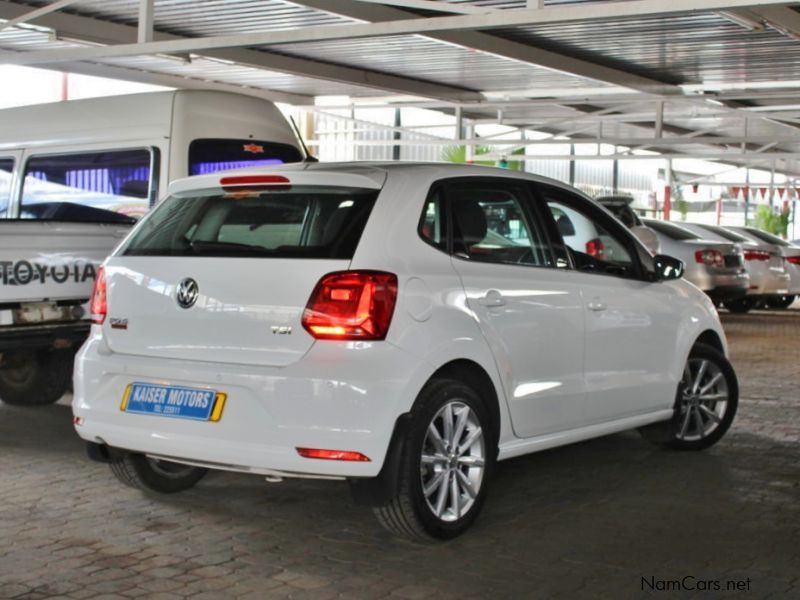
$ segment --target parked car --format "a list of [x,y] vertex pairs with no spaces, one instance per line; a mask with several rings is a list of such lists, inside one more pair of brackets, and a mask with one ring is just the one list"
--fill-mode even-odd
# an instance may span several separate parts
[[742,297],[747,293],[750,283],[750,278],[744,266],[744,256],[741,246],[734,243],[711,240],[703,237],[693,231],[674,223],[645,218],[644,223],[657,233],[663,253],[681,259],[686,265],[684,277],[709,295],[716,304],[727,303]]
[[645,245],[654,255],[660,253],[660,244],[659,239],[655,232],[644,224],[639,216],[633,209],[631,205],[634,199],[629,196],[624,196],[617,195],[613,196],[601,196],[595,200],[607,209],[633,232]]
[[777,296],[788,294],[789,278],[782,257],[771,245],[756,239],[745,236],[729,228],[715,225],[697,224],[686,224],[686,227],[715,239],[726,240],[739,244],[743,247],[746,268],[750,276],[750,287],[747,296],[725,302],[725,307],[732,312],[739,313],[745,313],[756,307],[765,306],[768,300]]
[[782,254],[785,269],[789,277],[788,294],[775,294],[767,298],[766,303],[770,308],[783,309],[788,308],[795,300],[800,293],[800,247],[766,231],[753,227],[730,227],[736,232],[751,239],[771,245]]
[[170,196],[145,217],[102,267],[92,300],[93,331],[77,358],[73,407],[75,427],[95,459],[108,462],[122,483],[148,490],[173,493],[194,486],[210,468],[257,474],[276,480],[286,477],[347,479],[356,502],[373,506],[380,521],[393,533],[420,538],[452,538],[468,528],[480,511],[496,461],[637,427],[647,438],[677,449],[700,450],[717,442],[729,428],[737,408],[737,378],[727,358],[725,335],[710,299],[682,278],[683,264],[672,256],[653,256],[630,231],[589,198],[566,185],[529,174],[461,165],[392,163],[286,165],[201,176],[172,184]]

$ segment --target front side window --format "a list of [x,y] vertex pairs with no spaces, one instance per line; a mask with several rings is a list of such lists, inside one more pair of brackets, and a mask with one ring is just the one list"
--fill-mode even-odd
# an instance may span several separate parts
[[524,187],[501,182],[481,181],[450,184],[447,189],[453,219],[453,253],[460,258],[483,262],[540,266],[552,266],[553,262],[549,247],[540,229],[530,219],[524,208],[528,202],[527,193]]
[[308,186],[292,186],[286,189],[221,192],[217,190],[187,192],[174,195],[163,201],[137,230],[123,250],[123,255],[160,256],[191,256],[344,259],[352,258],[378,193],[374,190],[336,187]]
[[10,159],[0,158],[0,218],[4,218],[7,214],[10,197],[12,176],[14,164],[14,160]]
[[93,222],[132,223],[146,213],[150,204],[150,190],[152,186],[152,171],[153,151],[145,149],[134,150],[108,151],[31,157],[26,163],[19,218],[28,219]]
[[598,210],[593,210],[590,204],[564,190],[547,186],[540,186],[540,191],[548,207],[574,268],[580,271],[625,277],[636,277],[637,267],[630,241],[614,229],[614,221]]
[[199,139],[191,142],[189,149],[189,175],[199,175],[213,173],[218,171],[252,167],[270,166],[302,161],[303,157],[299,150],[294,146],[269,142],[250,140],[220,139]]

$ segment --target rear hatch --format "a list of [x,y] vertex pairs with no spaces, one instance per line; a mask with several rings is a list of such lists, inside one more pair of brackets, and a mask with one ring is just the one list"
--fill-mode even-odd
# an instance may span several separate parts
[[289,174],[265,179],[252,176],[221,178],[227,186],[210,188],[193,189],[173,194],[137,227],[127,244],[107,263],[105,275],[108,286],[108,317],[102,327],[113,352],[164,358],[255,365],[284,366],[299,360],[315,341],[300,323],[304,308],[318,281],[326,274],[348,268],[384,178],[357,176],[342,179],[325,174],[315,179],[308,174]]

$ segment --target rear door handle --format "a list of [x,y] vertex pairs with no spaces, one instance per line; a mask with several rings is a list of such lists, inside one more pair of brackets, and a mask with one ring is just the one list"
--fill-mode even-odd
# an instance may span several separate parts
[[488,307],[498,307],[505,306],[506,302],[502,295],[499,291],[495,290],[489,290],[485,296],[481,297],[478,301],[480,305]]
[[597,297],[588,303],[587,308],[592,311],[596,312],[603,311],[607,309],[607,305],[601,301]]

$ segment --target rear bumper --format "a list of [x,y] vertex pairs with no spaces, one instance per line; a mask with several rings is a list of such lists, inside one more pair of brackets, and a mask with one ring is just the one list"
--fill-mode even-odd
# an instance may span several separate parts
[[740,296],[746,294],[750,284],[750,276],[744,271],[736,273],[719,273],[703,270],[699,270],[687,275],[687,278],[713,298],[728,298]]
[[745,296],[748,290],[748,285],[722,285],[705,292],[713,300],[721,302],[728,300],[731,300]]
[[755,278],[751,278],[751,283],[748,291],[748,295],[760,296],[767,295],[784,295],[789,293],[790,283],[790,276],[784,272],[778,272],[770,269],[761,276]]
[[83,321],[72,323],[56,323],[40,325],[17,325],[0,327],[0,352],[16,350],[58,347],[77,347],[85,341],[90,331],[90,322]]
[[[420,363],[409,354],[388,343],[317,342],[299,362],[282,368],[227,365],[112,354],[100,337],[93,338],[83,347],[76,360],[73,411],[83,422],[75,428],[82,439],[115,448],[213,468],[267,474],[334,477],[374,477],[380,472],[397,418],[408,410],[414,398],[406,397],[407,384]],[[214,389],[228,395],[220,422],[201,422],[121,412],[120,405],[127,384],[138,381]],[[356,451],[370,457],[370,462],[351,462],[302,458],[297,452],[298,447]]]

